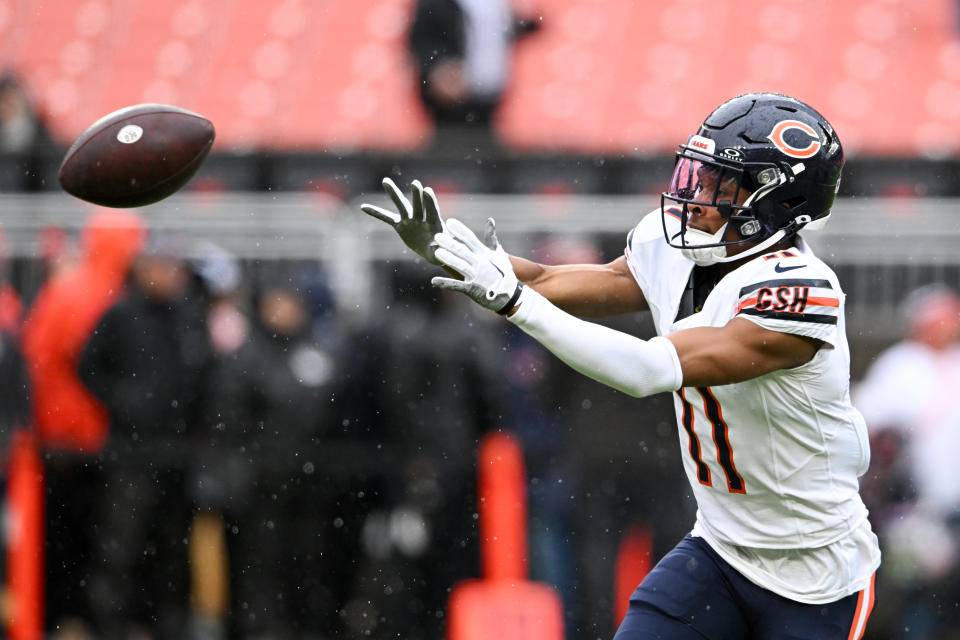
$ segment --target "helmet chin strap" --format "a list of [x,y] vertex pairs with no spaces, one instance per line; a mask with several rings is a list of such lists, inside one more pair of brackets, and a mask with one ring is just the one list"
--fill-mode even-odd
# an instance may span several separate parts
[[[737,260],[757,254],[772,246],[781,240],[786,236],[786,230],[782,229],[777,231],[768,238],[758,244],[732,256],[725,256],[721,259],[716,260],[719,264]],[[724,255],[726,252],[726,247],[719,247],[724,250]]]
[[726,257],[726,246],[698,246],[702,245],[714,245],[721,242],[729,223],[725,223],[718,231],[712,234],[695,228],[687,228],[682,238],[682,242],[685,246],[692,240],[697,243],[680,249],[682,254],[699,266],[708,266],[721,261]]
[[[761,252],[783,239],[786,235],[786,230],[782,228],[758,244],[732,256],[727,256],[727,246],[700,247],[694,246],[681,249],[682,254],[699,266],[709,266],[714,264],[730,262],[748,257]],[[684,237],[685,242],[690,236],[703,241],[702,244],[714,244],[720,242],[729,223],[725,223],[716,233],[712,234],[695,229],[688,229]]]

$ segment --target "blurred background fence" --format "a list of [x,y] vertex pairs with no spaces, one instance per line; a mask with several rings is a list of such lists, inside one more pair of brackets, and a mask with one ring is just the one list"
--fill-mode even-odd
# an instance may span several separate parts
[[[185,250],[196,254],[204,252],[200,240],[217,244],[246,262],[304,260],[321,262],[329,275],[341,314],[360,325],[388,294],[389,283],[376,276],[376,268],[386,262],[412,262],[416,258],[397,240],[393,231],[359,213],[360,202],[387,204],[379,189],[344,201],[325,192],[269,191],[188,192],[141,211],[151,228],[176,232],[196,243],[185,243]],[[903,329],[899,305],[911,290],[937,281],[960,289],[960,198],[921,198],[841,197],[825,231],[805,234],[818,254],[837,271],[848,297],[848,332],[865,346],[893,341]],[[500,238],[510,250],[526,256],[543,237],[567,238],[597,246],[603,259],[612,260],[622,252],[625,234],[642,215],[659,207],[659,198],[651,195],[462,193],[449,191],[440,194],[443,215],[460,218],[477,229],[490,215],[497,220]],[[15,260],[16,277],[28,297],[41,284],[46,272],[34,259],[42,255],[51,230],[59,230],[76,241],[93,207],[59,193],[39,194],[9,194],[0,196],[6,250]]]

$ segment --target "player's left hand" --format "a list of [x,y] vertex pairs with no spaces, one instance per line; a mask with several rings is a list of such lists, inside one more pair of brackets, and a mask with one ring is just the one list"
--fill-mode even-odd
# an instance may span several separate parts
[[[481,305],[503,315],[507,314],[515,305],[523,286],[517,279],[508,255],[496,242],[496,249],[488,248],[466,225],[455,219],[449,219],[446,223],[446,231],[435,235],[437,245],[436,256],[442,264],[463,275],[463,280],[435,276],[430,282],[436,287],[460,292],[465,294]],[[492,219],[487,226],[492,229]],[[488,241],[491,234],[486,232]]]
[[369,204],[361,204],[361,211],[392,226],[403,241],[409,248],[432,264],[441,265],[435,255],[436,245],[433,241],[434,235],[444,230],[444,223],[439,211],[439,207],[436,195],[430,187],[425,187],[416,179],[411,184],[411,200],[407,199],[391,179],[387,177],[381,182],[384,190],[394,203],[397,213]]

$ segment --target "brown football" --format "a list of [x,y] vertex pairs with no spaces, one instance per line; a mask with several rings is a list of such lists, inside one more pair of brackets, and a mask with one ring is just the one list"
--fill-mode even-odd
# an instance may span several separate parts
[[173,106],[158,104],[140,104],[121,109],[101,118],[80,135],[67,152],[61,164],[58,175],[61,186],[73,196],[95,204],[110,207],[139,207],[154,203],[174,193],[190,180],[210,151],[215,135],[214,126],[209,120],[193,112]]

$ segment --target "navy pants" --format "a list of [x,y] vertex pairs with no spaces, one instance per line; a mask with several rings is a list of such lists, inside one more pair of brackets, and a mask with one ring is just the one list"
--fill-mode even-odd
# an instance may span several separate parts
[[614,640],[860,640],[873,603],[873,587],[831,603],[814,605],[793,601],[753,584],[729,565],[701,538],[687,536],[657,564],[631,596],[629,608]]

